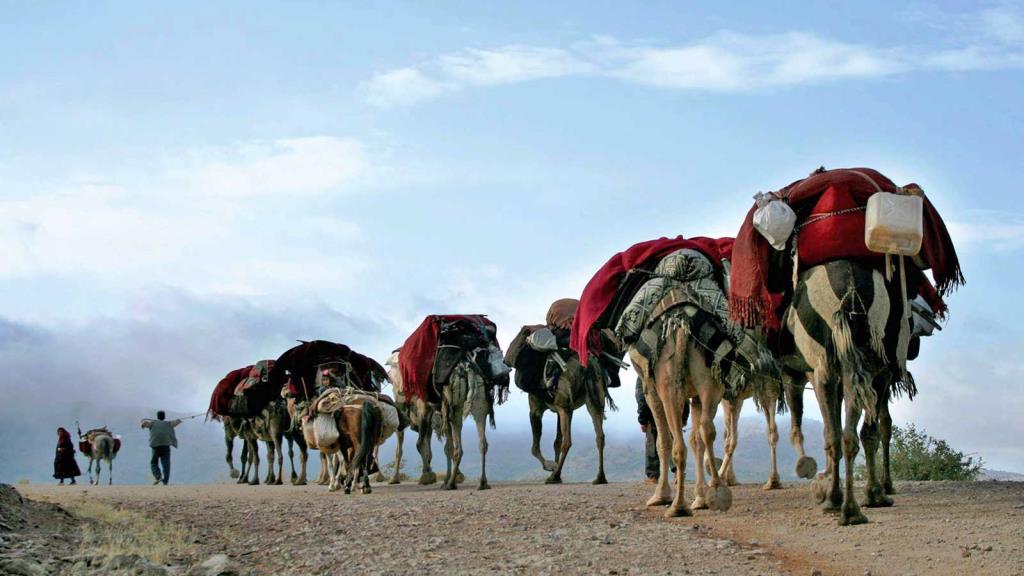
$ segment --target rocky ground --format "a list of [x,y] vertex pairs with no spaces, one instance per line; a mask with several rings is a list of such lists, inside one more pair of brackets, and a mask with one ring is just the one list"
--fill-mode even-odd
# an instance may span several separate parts
[[[210,485],[206,486],[18,487],[29,498],[62,505],[85,497],[146,514],[153,521],[178,525],[192,531],[195,544],[173,573],[223,553],[242,573],[269,574],[383,573],[664,574],[1024,574],[1024,482],[899,484],[895,508],[867,510],[871,524],[842,528],[813,505],[806,485],[768,493],[755,486],[736,487],[733,508],[724,514],[700,510],[694,518],[664,520],[660,511],[642,506],[651,489],[641,484],[571,485],[495,484],[491,491],[460,490],[452,493],[415,485],[376,486],[372,495],[343,495],[318,487]],[[65,554],[43,547],[33,554]]]

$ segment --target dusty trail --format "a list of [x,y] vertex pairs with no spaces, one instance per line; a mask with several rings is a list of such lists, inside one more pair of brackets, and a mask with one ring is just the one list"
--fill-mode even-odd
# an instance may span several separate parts
[[496,483],[493,490],[444,492],[434,487],[377,485],[372,496],[331,494],[323,487],[209,485],[205,486],[19,487],[30,498],[60,503],[85,495],[193,529],[197,536],[196,558],[224,552],[255,574],[389,573],[656,574],[809,574],[818,569],[824,574],[1024,574],[1024,483],[983,483],[899,484],[896,508],[868,511],[872,524],[842,529],[816,509],[805,486],[767,493],[752,485],[736,488],[733,509],[726,513],[698,512],[695,518],[664,520],[659,511],[642,507],[651,487],[635,484],[552,486]]

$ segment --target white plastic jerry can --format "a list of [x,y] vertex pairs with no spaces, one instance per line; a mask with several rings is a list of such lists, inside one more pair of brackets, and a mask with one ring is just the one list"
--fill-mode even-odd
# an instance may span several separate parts
[[879,192],[869,197],[866,210],[865,239],[867,248],[875,252],[907,256],[915,256],[920,250],[923,237],[923,199],[919,196]]

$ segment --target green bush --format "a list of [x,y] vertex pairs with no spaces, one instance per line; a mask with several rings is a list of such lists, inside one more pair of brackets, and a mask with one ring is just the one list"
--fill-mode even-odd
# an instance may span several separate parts
[[[983,461],[954,450],[946,441],[935,438],[916,428],[912,423],[905,428],[894,426],[890,451],[892,480],[932,481],[941,480],[968,481],[975,480],[979,474],[983,465]],[[864,466],[858,466],[856,475],[860,480],[864,478]],[[875,460],[881,466],[881,455],[880,451]]]

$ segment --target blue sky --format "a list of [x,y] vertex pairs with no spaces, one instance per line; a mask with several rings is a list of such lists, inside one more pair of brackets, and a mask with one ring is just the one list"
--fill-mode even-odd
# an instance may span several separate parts
[[[4,380],[16,397],[52,390],[69,399],[109,395],[122,403],[197,411],[222,373],[264,357],[275,357],[297,338],[337,339],[383,359],[428,312],[486,312],[498,322],[505,343],[521,324],[537,322],[555,298],[578,295],[591,273],[613,253],[639,241],[663,235],[733,235],[755,192],[780,187],[820,166],[874,166],[898,183],[920,183],[951,225],[969,283],[950,299],[952,318],[914,365],[921,396],[894,406],[898,420],[915,422],[999,468],[1024,471],[1020,349],[1024,341],[1018,295],[1024,235],[1016,172],[1024,162],[1024,6],[1020,3],[828,3],[754,8],[743,3],[645,3],[644,7],[585,3],[443,4],[238,3],[0,2],[0,366],[34,384],[30,388]],[[609,426],[618,433],[635,433],[630,391],[624,390]],[[524,397],[499,410],[499,425],[526,425]]]

